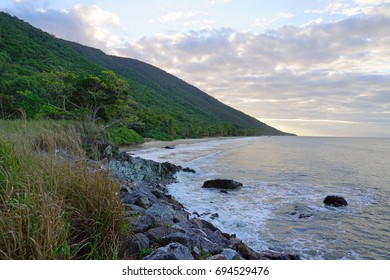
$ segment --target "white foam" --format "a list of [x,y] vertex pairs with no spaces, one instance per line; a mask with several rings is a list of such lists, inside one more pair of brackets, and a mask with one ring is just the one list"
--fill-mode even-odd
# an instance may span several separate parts
[[[195,169],[197,174],[185,173],[176,174],[178,182],[169,186],[169,192],[179,200],[190,213],[195,212],[199,214],[210,213],[201,217],[210,221],[225,232],[234,233],[256,250],[274,248],[300,254],[304,258],[313,259],[336,258],[361,258],[360,247],[349,248],[349,235],[356,230],[355,224],[361,221],[369,222],[365,213],[374,206],[385,201],[389,194],[382,194],[383,199],[373,190],[354,183],[335,184],[334,174],[316,165],[312,171],[308,166],[302,166],[286,157],[289,162],[274,162],[275,166],[265,164],[267,159],[272,161],[273,151],[277,152],[282,148],[266,138],[240,138],[221,141],[215,140],[201,143],[177,145],[175,149],[152,148],[135,152],[137,156],[158,161],[167,161]],[[222,178],[238,180],[244,184],[244,188],[224,194],[217,190],[201,188],[204,180]],[[338,208],[324,206],[323,199],[330,194],[343,195],[347,200],[350,206]],[[267,141],[271,143],[271,151],[264,150],[263,144]],[[389,221],[382,219],[381,227],[385,228]],[[308,218],[299,218],[299,214],[308,214]],[[218,212],[218,217],[213,220],[210,216]],[[384,236],[389,236],[385,231]],[[326,185],[328,181],[333,182]]]

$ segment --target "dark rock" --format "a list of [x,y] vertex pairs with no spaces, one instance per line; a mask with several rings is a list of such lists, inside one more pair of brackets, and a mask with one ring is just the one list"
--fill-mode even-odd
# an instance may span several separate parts
[[223,255],[226,260],[242,260],[241,256],[234,250],[232,249],[226,248],[224,249],[223,249],[221,254]]
[[301,219],[306,219],[313,216],[313,214],[305,214],[303,213],[299,215],[298,218]]
[[148,198],[140,196],[134,203],[134,205],[138,206],[142,208],[146,209],[150,208],[152,204],[151,202]]
[[195,240],[189,235],[185,233],[179,232],[175,232],[173,233],[168,235],[162,238],[162,244],[167,244],[176,242],[181,244],[188,248],[190,250],[192,250],[195,244]]
[[178,232],[182,232],[181,230],[170,227],[155,227],[157,228],[152,228],[145,232],[145,234],[149,239],[149,240],[153,242],[160,243],[162,242],[163,238],[173,233]]
[[189,219],[189,215],[186,211],[182,210],[176,210],[174,214],[173,221],[175,223],[183,222],[187,222]]
[[227,260],[223,254],[219,254],[206,258],[206,260]]
[[237,244],[236,244],[235,248],[238,253],[239,251],[239,253],[244,259],[249,260],[258,260],[259,258],[259,256],[250,248],[245,244],[245,243],[241,242]]
[[200,217],[200,214],[199,213],[195,211],[195,212],[192,213],[192,215],[194,215],[198,217]]
[[171,243],[166,246],[162,247],[161,247],[157,249],[149,255],[142,259],[147,260],[192,260],[194,259],[189,249],[181,244],[179,243]]
[[216,180],[211,180],[205,181],[202,187],[205,188],[211,188],[226,189],[235,189],[242,186],[242,184],[238,182],[233,180],[223,179],[214,179]]
[[129,193],[133,191],[132,187],[129,187],[131,186],[125,184],[121,184],[120,189],[121,192],[126,193],[126,192]]
[[217,213],[215,213],[210,216],[214,218],[220,217],[219,216],[219,214]]
[[201,248],[203,253],[207,254],[211,254],[214,255],[219,254],[222,252],[223,248],[220,244],[213,242],[208,239],[203,237],[204,238],[200,238],[197,240],[200,248]]
[[162,226],[166,226],[174,224],[173,220],[175,213],[175,212],[171,206],[158,203],[154,203],[147,211],[146,209],[145,215],[151,216],[155,221],[157,225]]
[[163,148],[167,149],[174,149],[177,147],[170,145],[168,145]]
[[133,237],[130,245],[133,252],[137,253],[141,252],[142,249],[147,248],[151,245],[150,244],[149,240],[145,235],[141,233],[138,233],[133,236]]
[[343,198],[345,197],[334,195],[329,195],[324,199],[323,203],[326,205],[336,207],[344,206],[348,205],[347,201]]
[[193,169],[187,167],[182,169],[183,172],[191,173],[195,173],[197,172]]
[[301,260],[300,256],[295,254],[289,254],[277,252],[265,251],[257,254],[260,260]]
[[109,161],[109,167],[113,175],[123,179],[126,179],[132,182],[136,182],[143,181],[152,184],[156,184],[160,183],[167,184],[175,182],[174,174],[179,171],[183,169],[182,167],[166,162],[161,163],[150,160],[142,159],[138,157],[133,157],[126,153],[121,153],[117,158]]
[[142,216],[132,217],[130,222],[131,226],[131,230],[135,233],[142,233],[146,231],[151,228],[154,224],[155,223],[152,217],[148,216],[144,215],[146,216]]
[[227,194],[229,193],[225,190],[221,190],[220,193],[224,193]]
[[133,204],[124,204],[126,213],[126,216],[142,216],[144,215],[146,210],[143,208]]
[[121,196],[122,200],[123,203],[128,204],[134,204],[135,201],[140,198],[140,195],[138,193],[133,191],[134,192],[122,192]]

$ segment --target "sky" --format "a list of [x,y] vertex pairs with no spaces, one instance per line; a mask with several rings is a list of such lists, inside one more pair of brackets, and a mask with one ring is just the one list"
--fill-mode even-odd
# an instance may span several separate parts
[[299,135],[324,136],[390,137],[390,0],[272,0],[171,0],[131,0],[90,1],[64,0],[1,0],[0,9],[20,18],[39,28],[56,36],[100,49],[109,54],[134,58],[154,65],[194,85],[222,102],[281,130]]

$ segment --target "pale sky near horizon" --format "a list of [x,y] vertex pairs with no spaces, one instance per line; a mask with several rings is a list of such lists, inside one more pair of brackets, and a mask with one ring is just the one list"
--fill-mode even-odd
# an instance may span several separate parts
[[110,54],[135,58],[157,66],[196,86],[221,101],[283,131],[304,135],[331,136],[353,136],[390,137],[390,0],[304,0],[300,1],[284,0],[267,1],[263,0],[171,0],[132,1],[118,0],[103,1],[51,0],[1,0],[0,9],[18,17],[58,37],[99,48]]

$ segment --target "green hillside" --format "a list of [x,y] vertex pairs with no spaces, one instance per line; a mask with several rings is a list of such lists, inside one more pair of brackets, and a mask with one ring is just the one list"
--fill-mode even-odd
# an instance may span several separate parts
[[124,134],[136,132],[145,137],[151,137],[159,139],[166,139],[213,136],[264,135],[285,135],[285,134],[239,111],[227,106],[191,85],[160,69],[137,60],[106,55],[102,51],[59,39],[1,11],[0,16],[0,117],[19,117],[22,108],[26,118],[79,119],[88,119],[106,126],[113,132]]

